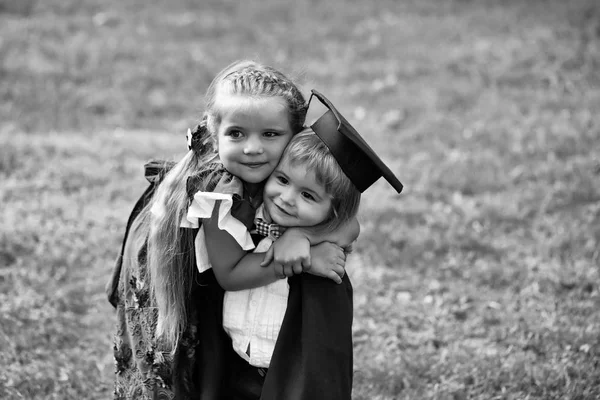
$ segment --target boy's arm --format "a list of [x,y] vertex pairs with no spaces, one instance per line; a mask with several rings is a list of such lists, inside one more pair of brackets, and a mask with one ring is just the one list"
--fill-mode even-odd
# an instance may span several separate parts
[[284,234],[274,244],[267,252],[261,265],[265,266],[273,262],[281,264],[286,268],[290,268],[297,274],[310,269],[312,264],[309,253],[307,250],[311,245],[316,245],[325,242],[329,242],[337,245],[343,248],[346,248],[357,239],[360,233],[360,225],[356,217],[354,218],[336,230],[331,232],[320,232],[308,227],[296,227],[288,228]]

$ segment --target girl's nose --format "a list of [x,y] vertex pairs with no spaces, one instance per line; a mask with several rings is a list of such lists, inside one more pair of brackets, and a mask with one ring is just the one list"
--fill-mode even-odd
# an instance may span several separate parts
[[251,154],[262,154],[264,151],[261,139],[250,137],[246,142],[243,150],[244,154],[250,155]]

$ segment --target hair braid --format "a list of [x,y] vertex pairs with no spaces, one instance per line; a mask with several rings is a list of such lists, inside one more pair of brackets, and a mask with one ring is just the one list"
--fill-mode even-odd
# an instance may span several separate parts
[[280,97],[285,101],[289,115],[290,123],[294,134],[303,129],[307,108],[304,96],[297,86],[285,75],[271,67],[250,61],[239,61],[226,68],[222,74],[215,79],[207,91],[206,102],[207,108],[206,113],[215,124],[208,124],[214,134],[220,121],[219,113],[215,108],[215,100],[217,93],[239,94],[260,97]]

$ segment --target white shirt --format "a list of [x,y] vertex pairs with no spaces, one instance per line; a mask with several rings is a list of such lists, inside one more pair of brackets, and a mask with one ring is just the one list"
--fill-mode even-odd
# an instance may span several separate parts
[[[281,279],[271,284],[257,288],[232,292],[226,292],[224,298],[223,327],[232,340],[233,348],[237,354],[252,365],[258,367],[268,368],[270,363],[277,339],[287,307],[287,303],[289,292],[289,287],[287,279]],[[260,241],[254,252],[259,253],[267,252],[273,242],[273,238],[267,237]],[[257,210],[256,217],[263,218],[263,206]]]

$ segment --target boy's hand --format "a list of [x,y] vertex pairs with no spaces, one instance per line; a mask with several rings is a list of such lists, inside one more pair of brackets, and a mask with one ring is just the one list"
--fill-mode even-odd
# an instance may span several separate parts
[[342,284],[342,279],[345,273],[345,263],[346,257],[342,248],[335,244],[328,242],[324,242],[311,248],[312,260],[312,267],[308,272],[314,275],[328,278],[339,284]]
[[292,230],[287,230],[284,234],[273,243],[267,252],[261,266],[266,266],[271,263],[280,264],[279,268],[283,267],[283,274],[287,277],[307,271],[311,268],[311,258],[310,243],[307,237],[298,231]]
[[272,268],[276,277],[279,279],[285,279],[292,275],[287,276],[285,272],[285,268],[280,264],[274,262],[270,264]]

